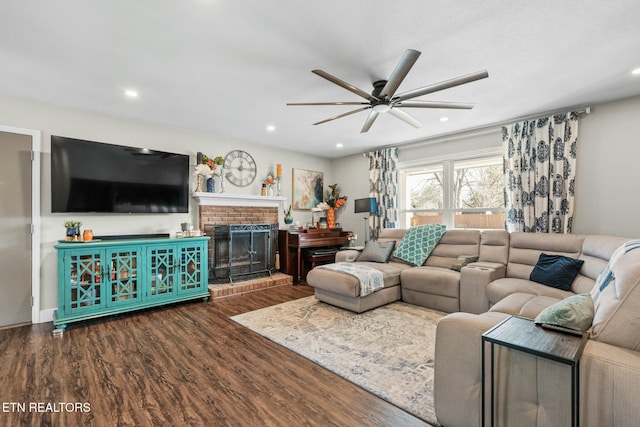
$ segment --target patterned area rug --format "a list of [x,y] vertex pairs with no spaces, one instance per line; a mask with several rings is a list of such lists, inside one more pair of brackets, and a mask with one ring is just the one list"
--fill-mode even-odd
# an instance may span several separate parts
[[232,317],[234,321],[311,360],[393,404],[433,425],[437,425],[433,402],[433,361],[436,325],[444,313],[400,302],[393,303],[361,314],[356,314],[318,301],[312,296]]

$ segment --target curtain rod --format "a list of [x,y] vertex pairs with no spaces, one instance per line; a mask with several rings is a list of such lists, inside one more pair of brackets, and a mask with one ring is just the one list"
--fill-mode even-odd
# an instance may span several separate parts
[[[587,115],[591,114],[591,106],[581,106],[583,107],[567,108],[553,112],[541,113],[534,114],[511,119],[501,123],[496,123],[469,129],[465,131],[441,135],[426,139],[400,144],[387,145],[376,148],[377,149],[383,149],[395,147],[408,148],[418,147],[424,145],[428,145],[448,141],[454,141],[462,139],[466,139],[484,135],[494,132],[500,131],[502,127],[516,122],[560,114],[577,110],[578,115]],[[363,156],[367,156],[369,152],[375,151],[375,149],[363,152]]]

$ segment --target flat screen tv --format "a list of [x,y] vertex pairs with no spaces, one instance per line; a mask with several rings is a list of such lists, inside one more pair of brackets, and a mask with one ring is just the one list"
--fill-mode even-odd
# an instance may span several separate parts
[[189,156],[185,155],[76,139],[58,136],[51,136],[51,196],[52,212],[146,213],[188,213],[189,163]]

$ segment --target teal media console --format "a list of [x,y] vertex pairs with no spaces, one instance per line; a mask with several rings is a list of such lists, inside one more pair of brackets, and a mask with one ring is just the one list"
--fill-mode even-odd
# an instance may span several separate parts
[[78,242],[62,242],[55,245],[58,255],[58,308],[54,315],[54,325],[60,329],[65,329],[68,323],[176,302],[200,298],[207,302],[209,297],[208,286],[208,237],[192,237],[188,238],[159,238]]

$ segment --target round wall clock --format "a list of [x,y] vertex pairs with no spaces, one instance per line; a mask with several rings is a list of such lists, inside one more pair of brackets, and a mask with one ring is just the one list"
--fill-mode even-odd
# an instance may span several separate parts
[[256,177],[257,169],[256,164],[252,156],[243,150],[233,150],[226,155],[225,157],[223,166],[225,175],[228,181],[234,185],[243,187],[252,183]]

